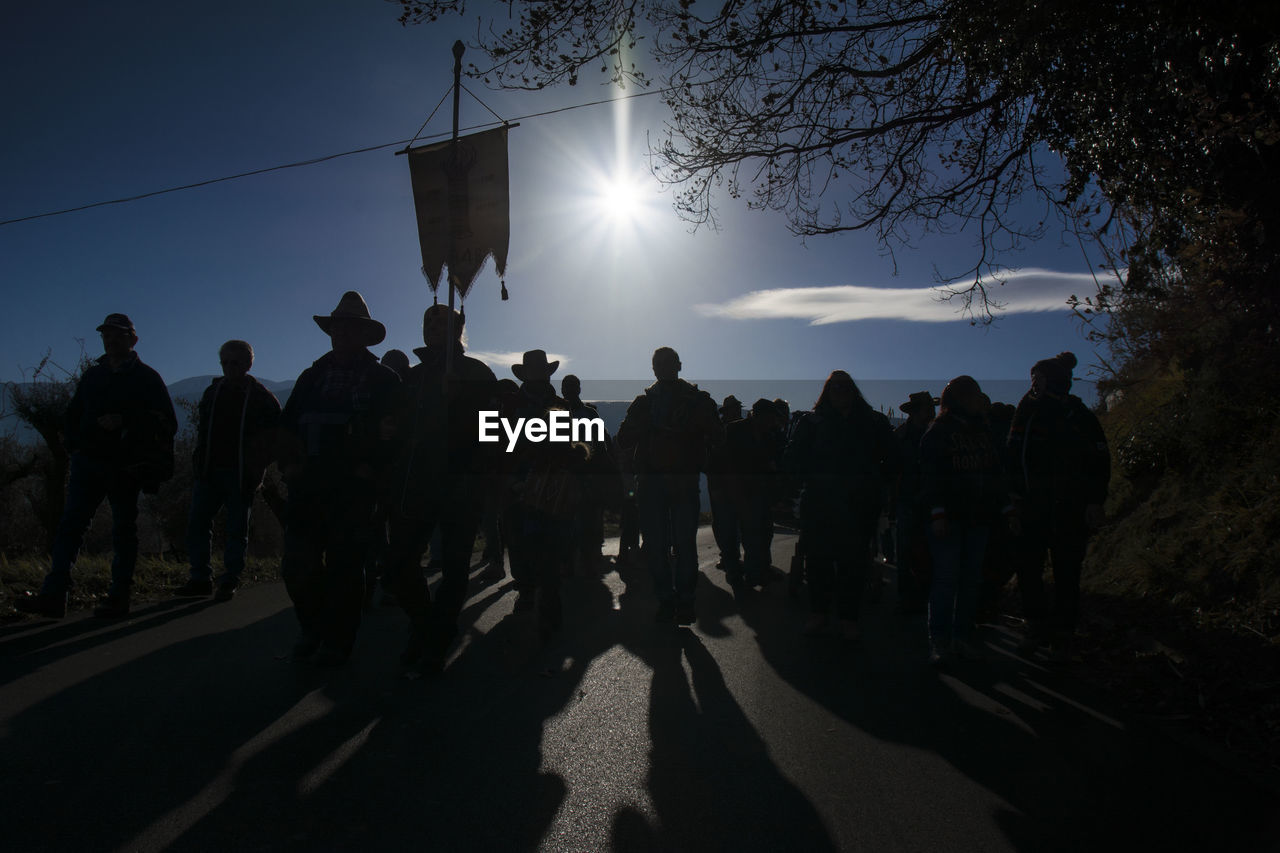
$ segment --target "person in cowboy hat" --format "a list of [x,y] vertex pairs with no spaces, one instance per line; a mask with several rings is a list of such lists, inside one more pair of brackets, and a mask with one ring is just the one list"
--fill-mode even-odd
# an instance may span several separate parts
[[[534,488],[541,481],[549,484],[556,480],[553,472],[575,464],[548,442],[535,445],[522,439],[508,458],[502,529],[506,531],[511,572],[517,593],[515,612],[537,611],[540,634],[545,641],[560,630],[562,620],[559,590],[560,565],[571,556],[569,529],[563,522],[536,505],[547,490]],[[504,416],[514,423],[519,418],[545,418],[552,409],[570,410],[569,403],[556,394],[551,378],[561,362],[548,359],[545,350],[536,349],[524,352],[521,362],[511,366],[512,372],[521,383],[519,393],[505,401]]]
[[[413,351],[421,361],[410,370],[402,396],[398,432],[404,439],[389,498],[390,541],[387,564],[396,598],[410,620],[411,636],[400,658],[405,666],[417,665],[426,676],[442,672],[448,650],[458,632],[458,618],[467,597],[470,559],[494,463],[495,446],[479,443],[477,428],[478,412],[496,409],[496,376],[482,361],[465,355],[462,340],[465,317],[454,310],[453,341],[448,338],[449,307],[435,303],[423,313],[423,346]],[[431,544],[433,562],[439,561],[442,576],[433,598],[423,577],[420,560],[438,529],[440,545]],[[445,378],[449,347],[453,350],[451,372]]]
[[110,587],[93,612],[99,617],[115,618],[129,615],[131,589],[138,548],[137,525],[139,491],[151,491],[172,474],[173,440],[178,424],[167,388],[159,374],[140,360],[134,349],[139,338],[128,315],[112,312],[97,329],[102,337],[104,353],[79,379],[63,421],[64,444],[71,454],[65,506],[54,536],[51,567],[38,595],[15,602],[18,611],[59,618],[65,615],[73,565],[86,532],[99,505],[106,499],[112,508],[113,554]]
[[317,663],[329,666],[342,665],[351,653],[359,624],[364,589],[363,564],[373,541],[379,475],[395,457],[393,414],[400,378],[367,349],[385,339],[385,326],[372,318],[362,295],[348,290],[330,315],[314,315],[314,322],[330,337],[331,349],[300,374],[281,415],[280,465],[290,490],[285,522],[282,573],[303,633],[294,648],[295,660],[318,654]]
[[919,504],[920,480],[920,441],[935,416],[938,400],[929,391],[918,391],[909,395],[909,399],[898,407],[908,415],[907,420],[895,427],[894,434],[899,450],[900,468],[892,504],[895,530],[894,548],[897,571],[899,611],[904,614],[922,614],[926,608],[930,562],[926,534],[927,510]]

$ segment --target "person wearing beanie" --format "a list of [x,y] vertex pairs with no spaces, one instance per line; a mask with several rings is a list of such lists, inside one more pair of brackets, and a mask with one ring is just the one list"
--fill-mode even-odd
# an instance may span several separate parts
[[[1021,650],[1030,653],[1048,642],[1053,660],[1067,663],[1078,619],[1080,575],[1090,533],[1101,524],[1110,475],[1110,460],[1106,437],[1097,418],[1078,396],[1070,394],[1072,371],[1078,362],[1074,354],[1067,352],[1036,362],[1031,369],[1031,388],[1016,407],[1009,433],[1006,458],[1022,529],[1014,544],[1014,558],[1028,629]],[[1042,581],[1046,553],[1051,557],[1055,591],[1051,607]]]

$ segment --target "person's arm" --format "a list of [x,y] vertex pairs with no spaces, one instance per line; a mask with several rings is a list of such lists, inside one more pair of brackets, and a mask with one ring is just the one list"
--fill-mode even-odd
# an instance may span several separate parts
[[649,402],[646,395],[639,395],[629,407],[623,421],[619,427],[616,439],[618,447],[624,450],[635,450],[647,435],[650,427]]
[[1085,469],[1084,473],[1086,489],[1086,523],[1092,529],[1097,529],[1105,523],[1104,504],[1108,493],[1110,476],[1110,455],[1106,436],[1096,416],[1081,403],[1080,408],[1080,415],[1083,419],[1082,439],[1085,443]]
[[1011,424],[1006,444],[1004,457],[1009,486],[1014,495],[1019,498],[1025,496],[1026,488],[1026,477],[1024,465],[1026,434],[1034,405],[1028,396],[1024,396],[1016,408]]
[[950,473],[949,460],[946,455],[946,426],[935,421],[924,434],[920,443],[920,473],[921,479],[920,504],[928,510],[932,530],[935,536],[940,537],[946,534],[948,527],[946,507],[946,481]]
[[84,415],[84,405],[83,388],[89,371],[85,372],[77,383],[70,401],[63,417],[62,440],[64,447],[68,453],[72,453],[80,449],[83,443],[83,436],[81,432],[81,422]]
[[308,403],[314,373],[312,368],[308,366],[297,379],[281,412],[279,427],[276,433],[277,440],[275,454],[281,474],[287,478],[299,472],[304,465],[305,455],[298,429],[298,421],[305,407]]

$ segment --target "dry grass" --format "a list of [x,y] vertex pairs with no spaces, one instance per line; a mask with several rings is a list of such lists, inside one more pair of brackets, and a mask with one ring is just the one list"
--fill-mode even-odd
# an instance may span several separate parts
[[[38,591],[48,567],[48,558],[10,557],[0,554],[0,619],[20,618],[13,608],[14,600],[25,593]],[[184,583],[189,575],[186,562],[154,555],[139,555],[134,576],[134,597],[142,599],[168,596],[170,587]],[[110,580],[111,555],[81,555],[73,570],[74,587],[70,604],[73,609],[87,608],[99,596],[105,594]],[[241,581],[245,585],[279,578],[279,559],[249,557]],[[214,570],[215,578],[222,567],[215,559]]]

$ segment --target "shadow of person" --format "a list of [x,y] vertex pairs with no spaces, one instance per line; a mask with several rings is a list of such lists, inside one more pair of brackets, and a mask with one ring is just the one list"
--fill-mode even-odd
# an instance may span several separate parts
[[[21,698],[29,702],[5,719],[3,745],[7,767],[0,793],[13,819],[6,824],[6,843],[16,849],[112,848],[132,840],[128,849],[160,849],[233,792],[238,766],[277,737],[286,737],[302,717],[291,711],[311,689],[272,650],[287,647],[294,630],[293,613],[280,609],[249,624],[172,642],[168,629],[122,635],[86,654],[52,663],[27,682]],[[168,826],[157,838],[148,834],[158,825]]]
[[656,826],[642,832],[633,815],[620,811],[615,817],[615,837],[625,849],[830,850],[838,849],[812,804],[778,768],[767,747],[728,688],[718,664],[696,633],[679,629],[637,649],[653,670],[649,702],[650,761],[649,787],[656,811]]
[[28,629],[0,639],[0,685],[7,684],[27,674],[67,657],[202,611],[214,604],[212,599],[198,600],[171,599],[135,607],[127,618],[105,620],[88,613],[67,617],[64,621],[36,623]]
[[[1267,821],[1266,793],[1225,775],[1201,759],[1128,723],[1102,699],[1068,677],[1016,658],[1013,638],[999,637],[988,646],[985,661],[961,661],[944,673],[926,666],[927,640],[922,621],[897,617],[891,600],[863,609],[861,641],[852,644],[833,638],[801,637],[800,628],[809,608],[771,590],[769,596],[736,596],[743,627],[754,636],[764,662],[781,683],[774,691],[794,690],[817,708],[796,707],[791,727],[813,739],[816,751],[836,750],[856,759],[824,770],[820,761],[796,777],[805,790],[845,791],[873,838],[889,833],[924,838],[956,837],[957,829],[976,847],[1056,850],[1131,845],[1218,846],[1253,849]],[[814,718],[843,720],[844,744],[813,726]],[[841,847],[854,843],[860,831],[852,820],[837,831]],[[774,547],[785,550],[791,543],[781,539]],[[952,833],[939,836],[949,821]]]
[[[549,723],[572,704],[582,678],[600,649],[609,647],[610,594],[601,582],[566,584],[565,637],[546,648],[537,645],[536,614],[510,614],[511,597],[491,588],[481,589],[464,611],[465,637],[439,679],[398,678],[398,663],[390,660],[379,675],[367,679],[360,669],[373,651],[391,658],[404,624],[401,613],[374,614],[375,624],[363,625],[358,667],[327,678],[320,696],[331,709],[245,763],[237,775],[238,792],[185,835],[181,846],[212,850],[235,842],[235,826],[258,825],[274,808],[288,813],[287,828],[272,825],[264,843],[323,849],[429,846],[433,849],[536,849],[551,829],[568,796],[568,782],[545,752],[544,733]],[[553,672],[547,672],[548,661],[558,661]]]

